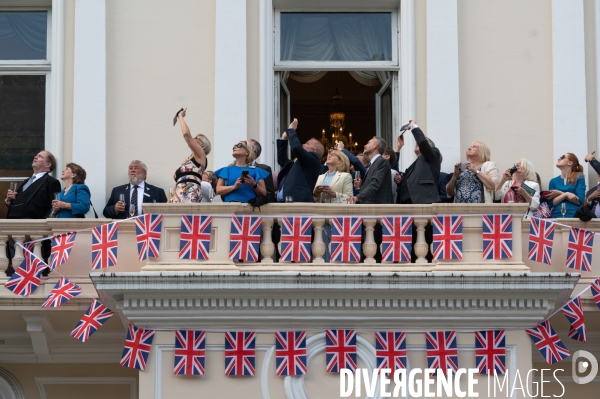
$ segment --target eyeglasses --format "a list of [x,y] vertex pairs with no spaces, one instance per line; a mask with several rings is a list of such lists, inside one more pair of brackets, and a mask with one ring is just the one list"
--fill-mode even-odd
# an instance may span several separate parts
[[233,149],[238,148],[242,148],[247,149],[247,148],[244,144],[240,143],[238,143],[234,145],[233,148]]
[[565,159],[566,157],[566,155],[563,155],[558,158],[559,161]]

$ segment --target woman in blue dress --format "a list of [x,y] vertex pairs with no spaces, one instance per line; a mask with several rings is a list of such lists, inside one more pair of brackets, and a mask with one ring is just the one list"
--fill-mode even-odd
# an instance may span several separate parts
[[573,218],[578,208],[583,204],[586,191],[585,180],[583,173],[583,168],[579,163],[578,159],[573,153],[567,153],[558,158],[556,167],[560,169],[561,174],[550,180],[549,185],[550,194],[547,196],[550,207],[554,207],[551,218],[558,218],[563,217],[561,209],[564,202],[566,210],[564,217]]
[[246,203],[258,195],[262,196],[266,196],[266,188],[264,180],[268,175],[268,172],[251,165],[256,157],[253,147],[248,145],[247,141],[241,141],[233,146],[232,153],[234,158],[234,162],[228,166],[215,171],[218,180],[216,190],[216,194],[221,196],[223,202],[239,202]]
[[90,192],[88,187],[84,184],[86,176],[85,170],[80,166],[74,163],[69,163],[62,172],[61,179],[65,184],[65,188],[59,194],[59,198],[52,201],[52,209],[50,217],[57,218],[82,218],[90,210]]

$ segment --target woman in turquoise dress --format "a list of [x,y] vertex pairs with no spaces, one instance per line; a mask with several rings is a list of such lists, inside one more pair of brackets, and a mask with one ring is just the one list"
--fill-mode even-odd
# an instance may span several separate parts
[[556,166],[562,173],[550,180],[549,185],[550,192],[548,196],[547,195],[549,206],[553,208],[552,218],[558,218],[563,217],[561,210],[563,204],[565,204],[566,212],[564,217],[569,218],[573,218],[577,210],[583,204],[586,191],[585,179],[583,175],[583,167],[579,163],[578,159],[573,153],[567,153],[558,158]]
[[65,183],[65,188],[59,194],[58,199],[52,200],[52,209],[49,217],[58,218],[83,218],[85,214],[89,211],[91,202],[89,188],[84,184],[86,176],[85,170],[80,166],[74,163],[69,163],[62,172],[61,179]]
[[256,157],[253,147],[248,145],[247,141],[241,141],[233,146],[232,154],[235,159],[233,163],[228,166],[215,171],[218,180],[216,190],[216,194],[221,196],[223,202],[239,202],[246,203],[258,195],[262,196],[266,196],[266,188],[264,179],[268,177],[268,172],[251,165]]

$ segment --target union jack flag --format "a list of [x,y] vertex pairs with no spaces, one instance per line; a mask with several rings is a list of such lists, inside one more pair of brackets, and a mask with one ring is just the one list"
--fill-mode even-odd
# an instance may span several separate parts
[[530,223],[530,229],[529,248],[528,259],[546,264],[551,265],[551,261],[552,249],[555,225],[554,223],[543,219],[531,218]]
[[152,214],[143,214],[135,218],[136,228],[137,247],[138,251],[139,261],[143,261],[150,257],[159,258],[159,250],[161,237],[162,215]]
[[458,354],[456,338],[456,331],[446,331],[444,332],[426,332],[428,368],[433,369],[441,369],[445,376],[448,370],[455,372],[458,370]]
[[278,376],[286,376],[303,375],[307,373],[307,360],[306,335],[306,331],[278,331],[276,334],[276,372]]
[[362,218],[356,217],[333,217],[331,221],[332,230],[331,235],[331,262],[359,262],[361,257],[361,244],[362,222]]
[[128,331],[120,364],[122,366],[141,370],[145,370],[147,360],[150,352],[155,331],[149,329],[139,328],[132,324],[129,324]]
[[505,343],[506,339],[504,330],[495,330],[493,331],[479,331],[475,332],[475,347],[476,363],[479,370],[479,374],[486,374],[493,375],[495,370],[497,374],[506,374],[505,359]]
[[179,259],[188,259],[209,260],[209,249],[211,236],[212,216],[202,215],[182,215],[181,224]]
[[435,216],[432,218],[433,232],[433,259],[462,259],[462,228],[463,216]]
[[175,349],[174,374],[189,375],[204,375],[205,353],[205,331],[195,330],[177,330],[175,338]]
[[57,307],[78,295],[82,292],[82,288],[72,282],[65,277],[61,277],[57,282],[47,299],[41,307]]
[[566,267],[574,269],[589,272],[591,271],[592,256],[594,233],[589,231],[573,227],[571,227],[569,237],[567,253]]
[[259,260],[259,251],[262,228],[262,218],[253,216],[232,216],[230,239],[230,249],[229,258],[235,260],[251,261],[256,262]]
[[410,262],[411,258],[412,240],[412,231],[413,217],[385,217],[381,219],[382,231],[382,262]]
[[49,266],[31,252],[23,248],[24,259],[17,270],[13,273],[8,281],[3,285],[17,295],[28,296],[37,289],[40,284],[40,274]]
[[312,224],[312,218],[308,217],[283,217],[281,229],[281,261],[292,262],[311,262],[311,246]]
[[406,369],[407,359],[407,354],[405,338],[406,336],[405,332],[391,331],[379,331],[375,333],[376,343],[376,350],[377,368],[382,369],[391,369],[391,375],[398,369]]
[[225,376],[255,376],[255,341],[256,333],[247,331],[229,331],[225,333]]
[[117,247],[118,243],[117,238],[118,227],[117,223],[104,224],[106,225],[97,226],[92,229],[92,269],[99,269],[117,265]]
[[71,333],[71,336],[84,342],[86,342],[92,334],[104,324],[114,313],[104,305],[98,301],[94,299],[91,305]]
[[512,215],[483,215],[483,259],[508,259],[512,258]]
[[591,288],[592,294],[595,302],[600,309],[600,278],[591,283]]
[[587,343],[587,336],[584,317],[583,311],[581,305],[580,297],[576,297],[565,305],[561,308],[561,312],[566,316],[570,323],[571,327],[569,332],[568,337],[582,342]]
[[326,354],[327,372],[338,372],[342,369],[347,369],[353,371],[357,368],[357,339],[355,330],[326,330]]
[[545,358],[548,364],[552,364],[560,361],[569,356],[570,356],[570,353],[553,329],[548,320],[544,320],[541,324],[532,329],[527,329],[526,331],[536,346]]
[[76,236],[76,232],[69,232],[52,237],[52,247],[50,261],[50,265],[51,271],[55,269],[59,266],[65,263],[68,259],[73,246],[74,246]]
[[23,247],[27,249],[28,251],[33,252],[36,244],[38,242],[34,241],[27,241],[23,243]]

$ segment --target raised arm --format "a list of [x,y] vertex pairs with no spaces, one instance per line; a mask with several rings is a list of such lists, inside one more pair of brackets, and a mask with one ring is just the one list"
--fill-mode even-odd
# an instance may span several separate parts
[[197,162],[201,165],[206,165],[206,155],[203,146],[196,139],[192,137],[190,130],[187,124],[184,119],[186,115],[187,108],[184,108],[178,115],[178,120],[179,120],[183,136],[183,137],[191,151],[192,151]]
[[339,141],[336,145],[337,150],[342,151],[348,158],[350,163],[354,168],[355,171],[359,171],[361,174],[361,178],[363,178],[363,180],[367,172],[367,170],[357,157],[346,149],[345,150],[344,145],[342,141]]
[[414,127],[411,131],[417,144],[418,144],[420,152],[429,163],[439,162],[439,158],[435,151],[433,150],[424,134],[419,127]]

